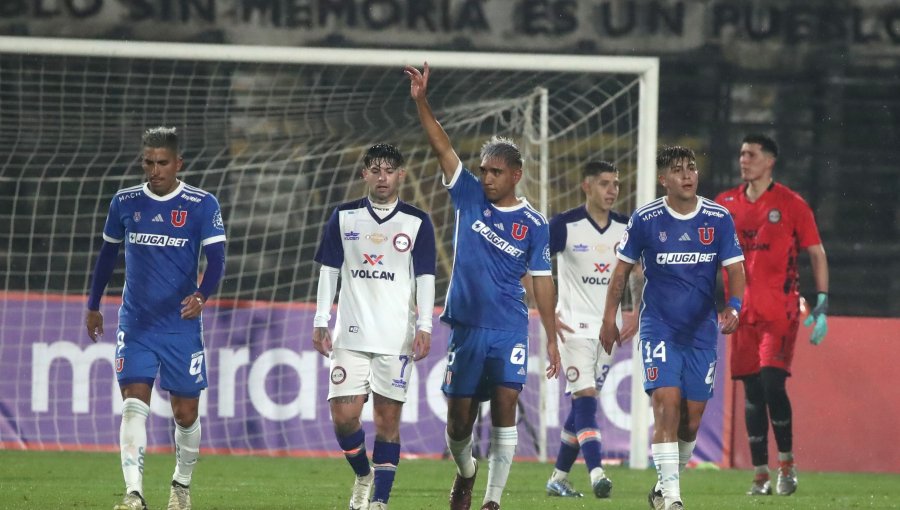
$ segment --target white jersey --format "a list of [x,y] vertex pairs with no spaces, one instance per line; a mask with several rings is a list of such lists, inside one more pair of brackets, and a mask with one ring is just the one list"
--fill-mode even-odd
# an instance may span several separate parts
[[324,228],[322,238],[315,260],[323,265],[340,269],[341,287],[338,299],[338,308],[333,337],[333,347],[382,354],[411,354],[416,324],[416,276],[435,274],[435,241],[432,223],[426,213],[401,201],[387,217],[381,218],[375,214],[368,199],[364,198],[338,206]]
[[[618,261],[615,248],[625,231],[628,218],[613,212],[609,213],[609,224],[601,229],[593,220],[583,205],[553,217],[550,223],[550,253],[558,253],[557,261],[559,294],[557,308],[562,322],[573,328],[577,336],[595,338],[599,336],[608,288],[615,267]],[[617,311],[617,324],[621,324],[621,313]]]

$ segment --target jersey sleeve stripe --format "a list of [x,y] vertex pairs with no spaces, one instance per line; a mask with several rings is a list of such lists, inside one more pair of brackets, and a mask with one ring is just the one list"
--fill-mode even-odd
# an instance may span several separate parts
[[552,271],[550,270],[530,270],[529,269],[528,274],[532,276],[552,276]]
[[106,242],[113,243],[117,244],[122,242],[124,240],[122,239],[117,239],[107,235],[108,234],[104,233],[103,232],[102,237]]
[[454,173],[450,181],[449,182],[445,181],[445,177],[446,176],[442,175],[442,182],[446,188],[453,188],[459,177],[464,170],[464,168],[461,160],[460,160]]
[[201,241],[201,245],[204,246],[220,242],[224,242],[226,240],[226,236],[224,235],[217,235],[219,236],[215,236],[204,239]]
[[630,264],[636,264],[636,260],[630,258],[622,254],[617,252],[616,256],[618,259]]
[[722,261],[722,265],[723,267],[745,260],[742,254],[738,256],[734,257]]

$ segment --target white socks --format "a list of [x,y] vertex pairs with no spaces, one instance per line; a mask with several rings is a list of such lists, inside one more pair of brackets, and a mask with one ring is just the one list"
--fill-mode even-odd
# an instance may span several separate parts
[[507,481],[517,444],[517,431],[516,426],[510,427],[492,427],[489,460],[489,468],[487,486],[484,502],[493,501],[499,504]]
[[143,495],[142,480],[144,460],[147,443],[146,423],[150,410],[149,406],[137,398],[128,398],[123,401],[122,408],[122,418],[120,428],[120,443],[121,463],[126,489],[126,494],[135,491]]
[[191,481],[192,472],[199,456],[201,433],[200,419],[198,417],[191,426],[184,428],[176,424],[174,435],[176,456],[176,467],[173,476],[173,480],[185,486],[189,486]]
[[658,485],[661,489],[664,497],[667,509],[674,501],[681,501],[680,488],[679,465],[680,456],[678,443],[674,442],[666,443],[655,443],[651,445],[652,456],[655,464],[658,475]]
[[458,441],[451,439],[445,429],[445,438],[451,455],[457,466],[459,474],[464,478],[470,478],[475,475],[475,468],[474,459],[472,455],[472,435],[463,440]]

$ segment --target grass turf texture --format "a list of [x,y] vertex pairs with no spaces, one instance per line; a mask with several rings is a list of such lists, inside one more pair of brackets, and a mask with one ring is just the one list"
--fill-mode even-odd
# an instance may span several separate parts
[[[195,472],[192,494],[196,510],[253,509],[343,510],[347,508],[353,475],[344,459],[250,457],[246,456],[205,455],[201,457]],[[121,499],[124,488],[117,453],[33,452],[0,450],[0,509],[109,509]],[[689,470],[682,476],[682,491],[687,509],[782,509],[805,510],[900,508],[900,475],[878,474],[816,473],[803,471],[799,463],[799,491],[791,497],[750,497],[744,495],[752,478],[751,472],[735,470]],[[653,470],[636,471],[614,467],[607,470],[614,486],[611,500],[597,500],[591,493],[584,464],[575,464],[571,478],[576,487],[588,495],[582,499],[549,498],[545,493],[544,486],[553,465],[518,461],[513,467],[502,503],[506,510],[603,509],[627,510],[648,508],[645,497],[656,476]],[[450,461],[404,460],[400,463],[389,507],[394,510],[445,509],[455,468]],[[174,454],[149,454],[145,463],[145,493],[151,510],[165,509],[174,462]],[[472,508],[479,509],[487,477],[486,462],[481,466]]]

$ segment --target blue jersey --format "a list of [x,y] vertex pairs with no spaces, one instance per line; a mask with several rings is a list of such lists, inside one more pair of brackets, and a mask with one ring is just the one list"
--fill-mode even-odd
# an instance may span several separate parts
[[150,192],[146,184],[119,190],[112,200],[103,233],[104,240],[111,243],[124,243],[126,264],[122,306],[119,310],[119,325],[148,331],[177,333],[202,331],[201,318],[187,320],[180,318],[181,300],[197,291],[199,258],[202,246],[225,241],[225,231],[218,202],[214,195],[180,181],[175,190],[161,197]]
[[641,261],[646,279],[640,318],[640,339],[662,339],[701,348],[714,349],[717,341],[718,325],[715,302],[716,276],[719,266],[726,266],[744,259],[736,234],[732,217],[725,208],[708,199],[698,197],[697,209],[686,215],[679,214],[668,207],[664,198],[658,199],[637,210],[632,216],[617,250],[617,257],[631,264]]
[[524,300],[525,292],[520,279],[527,273],[533,276],[552,276],[549,246],[549,227],[545,217],[524,201],[513,207],[499,207],[492,204],[484,194],[480,181],[460,164],[448,186],[455,209],[456,221],[454,237],[454,262],[444,310],[440,320],[452,324],[508,331],[528,335],[528,310]]

